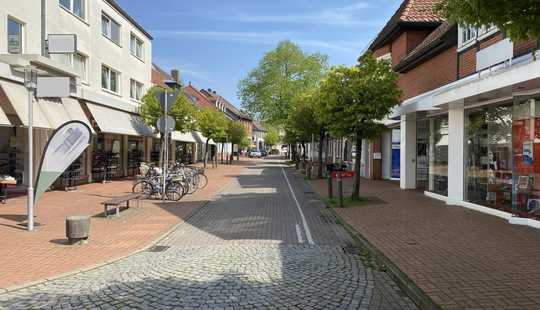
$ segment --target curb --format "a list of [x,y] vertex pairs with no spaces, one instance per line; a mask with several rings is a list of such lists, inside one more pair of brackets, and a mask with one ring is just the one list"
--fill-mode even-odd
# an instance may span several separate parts
[[[53,276],[42,278],[44,279],[29,282],[19,285],[12,286],[4,288],[0,288],[0,295],[32,287],[56,280],[64,278],[81,273],[86,272],[106,266],[127,258],[141,253],[146,251],[160,242],[171,234],[181,226],[194,217],[199,212],[208,206],[213,201],[208,200],[194,210],[181,222],[176,224],[145,246],[128,254],[115,258],[87,267],[77,269]],[[210,199],[217,197],[228,188],[229,188],[234,180],[231,180],[215,193]]]
[[[429,309],[438,310],[443,308],[437,304],[401,270],[382,252],[375,247],[369,240],[362,235],[353,227],[349,224],[336,212],[335,208],[329,205],[314,191],[313,191],[322,204],[326,207],[335,218],[340,225],[342,225],[351,236],[357,244],[368,252],[374,259],[377,265],[387,272],[405,294],[421,309]],[[301,178],[309,187],[313,189],[310,183],[305,179]]]

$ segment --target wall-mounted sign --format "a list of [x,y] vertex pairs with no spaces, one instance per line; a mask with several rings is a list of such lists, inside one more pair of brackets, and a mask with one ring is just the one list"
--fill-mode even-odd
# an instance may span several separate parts
[[37,77],[37,85],[36,96],[39,98],[65,98],[70,96],[71,90],[70,77]]
[[48,42],[48,52],[51,54],[74,54],[77,50],[77,36],[74,34],[49,34],[47,44]]
[[34,202],[38,201],[41,196],[84,151],[90,143],[91,139],[91,130],[85,123],[78,121],[71,121],[64,124],[55,131],[49,140],[45,148],[42,158],[36,184],[36,189],[34,197]]

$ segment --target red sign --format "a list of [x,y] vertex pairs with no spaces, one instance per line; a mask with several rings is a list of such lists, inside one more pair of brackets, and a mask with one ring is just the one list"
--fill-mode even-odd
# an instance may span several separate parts
[[337,178],[338,173],[340,173],[342,178],[351,178],[355,176],[355,172],[353,171],[335,171],[331,172],[331,178]]

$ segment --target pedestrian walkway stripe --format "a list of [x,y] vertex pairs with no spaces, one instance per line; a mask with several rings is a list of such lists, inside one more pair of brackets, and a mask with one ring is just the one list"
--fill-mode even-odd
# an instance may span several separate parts
[[292,187],[287,176],[283,167],[281,167],[282,171],[283,174],[291,193],[296,205],[300,215],[304,229],[306,234],[306,238],[307,238],[309,244],[314,245],[315,243],[313,239],[309,228],[306,219],[299,203]]
[[304,243],[304,241],[302,235],[301,229],[299,225],[300,224],[296,224],[296,231],[298,239],[299,244],[300,243]]

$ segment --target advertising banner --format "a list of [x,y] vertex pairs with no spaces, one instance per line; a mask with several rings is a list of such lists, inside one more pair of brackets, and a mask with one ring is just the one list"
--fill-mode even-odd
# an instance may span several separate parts
[[85,123],[78,121],[71,121],[64,124],[55,131],[46,146],[42,158],[36,184],[36,188],[33,202],[37,202],[41,196],[62,174],[85,150],[89,146],[91,139],[91,130]]

